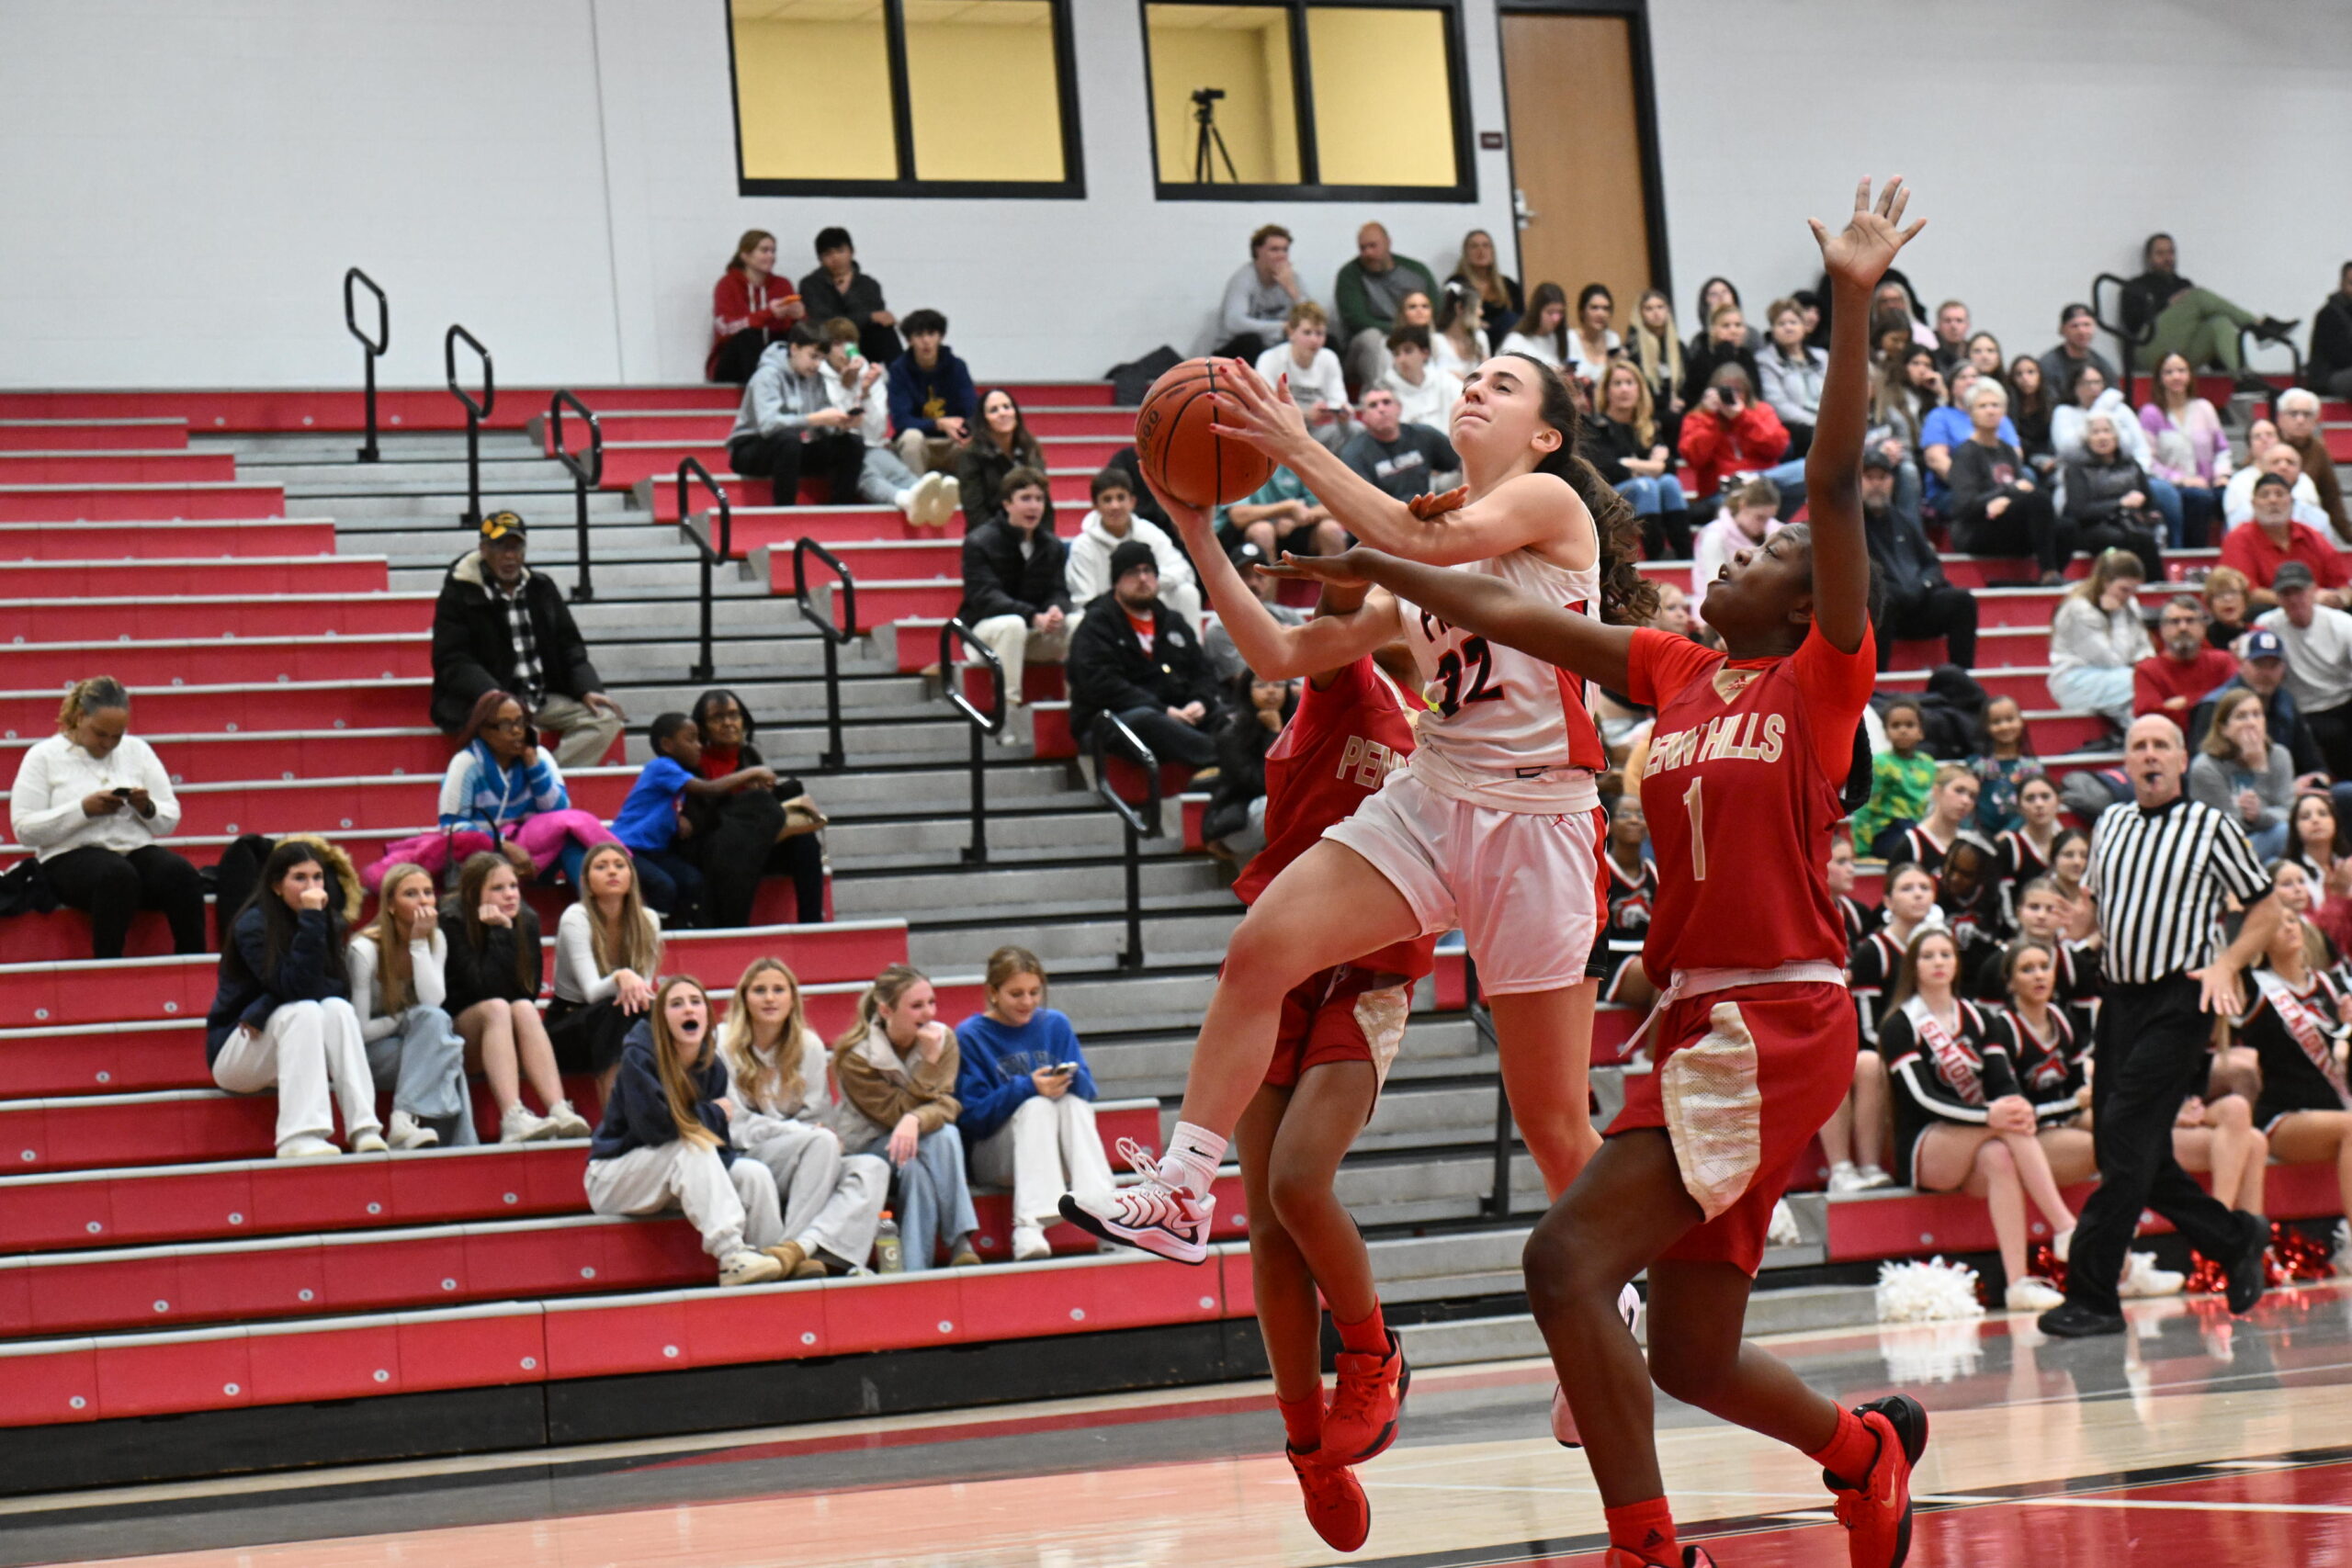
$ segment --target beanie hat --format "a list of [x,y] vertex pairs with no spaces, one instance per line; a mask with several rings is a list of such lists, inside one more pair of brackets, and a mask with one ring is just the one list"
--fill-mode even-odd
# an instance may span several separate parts
[[1139,567],[1157,568],[1157,557],[1152,546],[1143,540],[1130,538],[1114,547],[1109,558],[1109,579],[1114,587],[1130,571]]

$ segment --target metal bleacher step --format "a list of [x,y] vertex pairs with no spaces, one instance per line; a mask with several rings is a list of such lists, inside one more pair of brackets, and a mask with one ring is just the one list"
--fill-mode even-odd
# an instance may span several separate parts
[[[835,874],[832,901],[838,918],[857,919],[904,916],[913,923],[934,912],[988,910],[991,919],[1030,908],[1068,914],[1125,910],[1124,867],[1114,858],[1096,863],[1066,863],[1005,867],[914,870]],[[1190,894],[1220,893],[1211,862],[1165,857],[1144,862],[1140,874],[1144,899],[1152,904]]]
[[[923,926],[909,932],[910,962],[935,974],[979,972],[989,954],[1002,945],[1028,948],[1058,973],[1061,966],[1114,963],[1123,948],[1126,929],[1123,919],[1098,915],[1040,917],[1023,910],[981,923]],[[1141,927],[1148,964],[1186,962],[1216,962],[1241,911],[1229,897],[1200,900],[1200,908],[1185,911],[1159,906],[1147,908]],[[1136,1089],[1135,1093],[1172,1093],[1163,1086]],[[1193,1032],[1183,1032],[1182,1050],[1189,1056]],[[1090,1061],[1098,1060],[1098,1047],[1089,1042]],[[1181,1062],[1174,1081],[1181,1088]]]

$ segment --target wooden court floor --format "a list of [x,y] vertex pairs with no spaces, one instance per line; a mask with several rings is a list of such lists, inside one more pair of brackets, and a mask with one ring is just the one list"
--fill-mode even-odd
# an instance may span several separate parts
[[[1324,1549],[1303,1524],[1264,1386],[1238,1385],[578,1450],[0,1502],[0,1563],[111,1562],[174,1568],[536,1568],[872,1565],[876,1568],[1196,1568],[1363,1562],[1391,1568],[1599,1563],[1600,1511],[1583,1460],[1553,1445],[1544,1429],[1552,1378],[1544,1363],[1518,1362],[1418,1372],[1398,1446],[1362,1472],[1375,1513],[1372,1540],[1352,1559]],[[1928,1404],[1933,1425],[1913,1563],[1972,1566],[2352,1564],[2352,1281],[2274,1293],[2252,1319],[2233,1321],[2211,1300],[2133,1303],[2127,1337],[2086,1343],[2043,1340],[2026,1317],[1792,1338],[1775,1346],[1819,1386],[1850,1401],[1903,1387]],[[1843,1568],[1847,1559],[1815,1470],[1797,1455],[1674,1405],[1661,1404],[1661,1450],[1679,1517],[1726,1568]]]

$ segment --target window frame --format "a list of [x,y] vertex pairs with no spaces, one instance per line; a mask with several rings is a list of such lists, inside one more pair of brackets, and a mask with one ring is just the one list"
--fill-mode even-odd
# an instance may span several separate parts
[[903,0],[881,0],[891,96],[891,120],[899,175],[895,179],[751,177],[745,171],[741,123],[741,88],[734,37],[733,0],[718,0],[728,50],[730,118],[738,189],[740,197],[870,197],[926,199],[952,198],[1082,200],[1087,196],[1070,0],[1046,0],[1054,44],[1064,178],[1058,181],[970,180],[927,180],[916,176],[912,107],[910,89]]
[[[1137,0],[1137,17],[1145,64],[1143,101],[1150,145],[1154,198],[1164,201],[1419,202],[1457,206],[1478,200],[1477,162],[1473,150],[1462,0]],[[1287,12],[1294,101],[1301,178],[1296,184],[1170,182],[1163,178],[1151,69],[1150,6],[1157,5],[1211,6],[1238,3],[1283,9]],[[1309,9],[1435,11],[1441,14],[1456,180],[1450,186],[1338,185],[1320,181],[1320,152],[1314,116],[1313,71],[1307,20]]]

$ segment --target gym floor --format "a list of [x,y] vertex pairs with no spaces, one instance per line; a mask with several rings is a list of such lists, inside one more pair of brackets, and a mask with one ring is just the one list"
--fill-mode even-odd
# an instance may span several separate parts
[[[1548,1439],[1549,1366],[1514,1362],[1417,1372],[1398,1445],[1362,1472],[1375,1515],[1370,1543],[1352,1559],[1325,1549],[1303,1523],[1265,1385],[1237,1385],[579,1449],[0,1501],[0,1564],[117,1562],[179,1568],[585,1568],[596,1564],[1101,1568],[1368,1563],[1388,1568],[1599,1563],[1600,1513],[1585,1462]],[[2232,1321],[2214,1298],[2130,1303],[2131,1331],[2120,1339],[2047,1341],[2022,1317],[1791,1337],[1774,1344],[1815,1385],[1849,1402],[1904,1387],[1930,1408],[1932,1440],[1915,1484],[1922,1507],[1911,1562],[1921,1565],[2352,1564],[2352,1281],[2275,1292],[2252,1318]],[[1793,1453],[1662,1400],[1660,1450],[1684,1539],[1703,1541],[1724,1568],[1842,1568],[1847,1557],[1815,1470]]]

